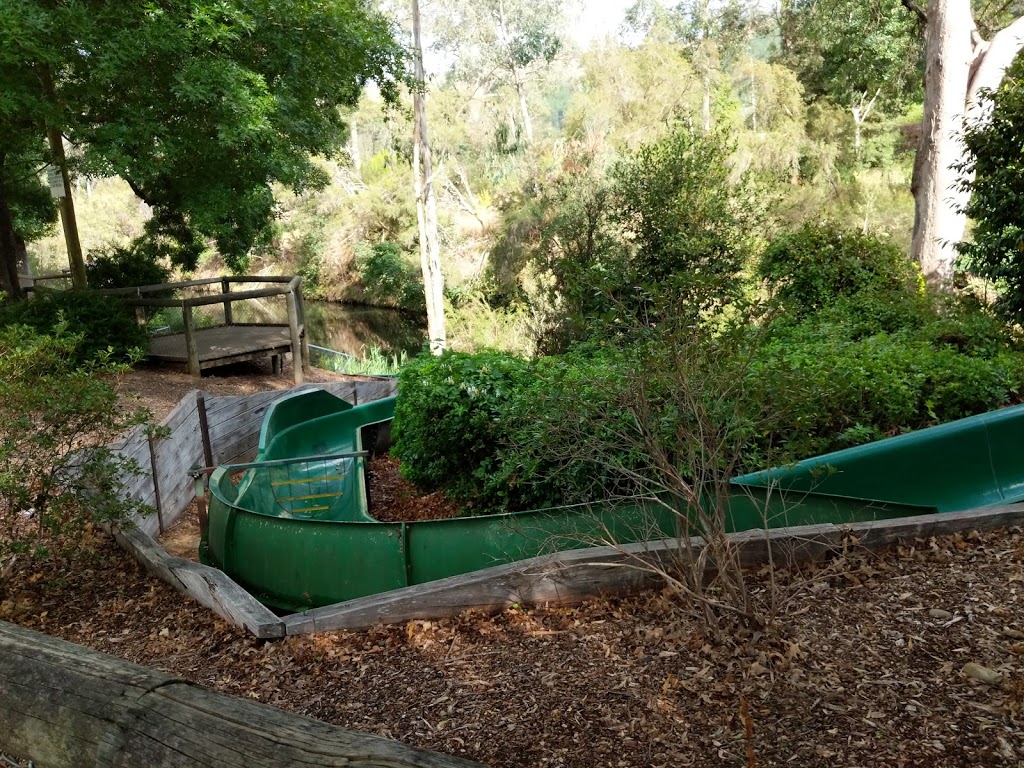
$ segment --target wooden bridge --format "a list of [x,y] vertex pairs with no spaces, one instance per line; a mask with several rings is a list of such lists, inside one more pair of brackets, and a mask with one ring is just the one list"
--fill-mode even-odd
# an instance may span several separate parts
[[[305,325],[304,307],[299,276],[233,276],[146,286],[104,290],[105,294],[120,296],[143,316],[146,307],[181,308],[185,331],[154,336],[151,340],[148,355],[149,359],[175,364],[184,364],[193,376],[200,377],[203,370],[242,361],[271,357],[274,373],[280,373],[283,355],[291,353],[295,384],[302,384],[309,369],[309,356]],[[288,324],[234,322],[232,304],[236,302],[281,296],[287,304]],[[196,329],[194,311],[196,307],[223,304],[224,324]],[[151,295],[182,289],[207,286],[220,284],[220,292],[185,298],[169,298]],[[251,290],[232,290],[232,286],[252,283],[275,284],[271,287]]]

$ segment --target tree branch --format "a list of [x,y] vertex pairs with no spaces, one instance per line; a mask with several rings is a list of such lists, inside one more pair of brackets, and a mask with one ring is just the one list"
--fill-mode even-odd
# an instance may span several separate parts
[[913,0],[902,0],[902,5],[908,10],[916,15],[920,23],[923,25],[927,23],[927,14],[923,7]]

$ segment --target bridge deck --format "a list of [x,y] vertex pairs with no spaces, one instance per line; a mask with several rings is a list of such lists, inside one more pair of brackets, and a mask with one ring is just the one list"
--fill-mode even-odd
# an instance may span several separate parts
[[[229,325],[196,330],[194,336],[201,370],[242,361],[283,355],[291,351],[290,335],[288,326],[246,325]],[[148,357],[153,360],[188,365],[189,361],[184,333],[155,336],[150,341]]]

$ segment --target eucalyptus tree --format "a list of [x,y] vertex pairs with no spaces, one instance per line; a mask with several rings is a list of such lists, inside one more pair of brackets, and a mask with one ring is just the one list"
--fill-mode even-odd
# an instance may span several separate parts
[[[49,128],[70,143],[76,168],[91,175],[119,175],[154,211],[146,234],[155,251],[190,266],[211,239],[232,267],[241,268],[250,250],[269,241],[275,210],[272,181],[299,191],[324,185],[328,180],[311,159],[314,154],[330,155],[342,149],[348,134],[339,107],[354,106],[367,80],[375,79],[386,99],[396,100],[398,83],[405,78],[405,54],[393,37],[390,23],[364,0],[156,0],[152,2],[0,0],[0,179],[19,173],[11,164],[18,148],[44,137]],[[9,275],[18,224],[4,214],[10,185],[0,184],[0,275]],[[12,295],[18,293],[5,278],[3,285]]]
[[969,166],[964,143],[957,137],[963,132],[965,119],[975,132],[989,117],[980,97],[985,91],[998,88],[1005,72],[1024,45],[1024,4],[1017,2],[981,3],[977,15],[972,9],[971,0],[948,0],[930,3],[926,10],[911,0],[904,0],[905,5],[920,18],[926,29],[927,61],[925,71],[925,98],[921,140],[915,162],[912,189],[915,199],[915,221],[911,254],[920,264],[927,281],[935,288],[944,289],[951,285],[957,255],[956,246],[964,237],[971,178],[960,179],[959,170]]
[[556,0],[437,0],[433,12],[436,48],[454,57],[454,74],[472,83],[475,95],[485,93],[502,84],[509,84],[514,88],[518,102],[521,135],[527,144],[534,141],[534,130],[527,90],[529,80],[552,62],[563,46],[562,30],[567,3]]

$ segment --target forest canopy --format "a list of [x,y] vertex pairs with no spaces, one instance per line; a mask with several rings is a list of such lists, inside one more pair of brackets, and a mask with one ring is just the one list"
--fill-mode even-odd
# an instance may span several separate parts
[[385,99],[393,101],[405,72],[404,51],[394,40],[391,23],[365,0],[234,0],[198,2],[179,0],[127,3],[104,0],[46,3],[29,0],[5,0],[0,18],[0,261],[9,267],[1,271],[9,281],[18,238],[24,238],[31,219],[21,202],[35,194],[41,164],[54,160],[45,145],[46,129],[55,130],[70,144],[74,173],[96,177],[121,176],[154,213],[146,226],[146,238],[175,263],[193,267],[209,239],[230,264],[240,266],[251,249],[268,244],[275,210],[272,181],[297,191],[322,188],[328,179],[312,160],[313,155],[332,157],[348,137],[341,109],[355,106],[366,83],[373,79]]

